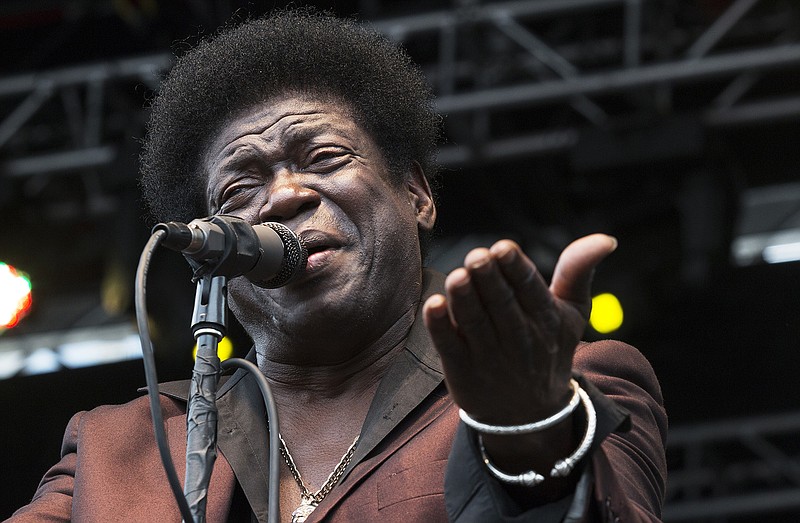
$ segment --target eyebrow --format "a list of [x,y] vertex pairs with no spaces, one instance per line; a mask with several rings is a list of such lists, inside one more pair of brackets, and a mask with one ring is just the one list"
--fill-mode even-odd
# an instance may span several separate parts
[[342,126],[336,125],[329,122],[324,121],[311,123],[305,122],[299,122],[290,124],[280,136],[288,142],[295,141],[309,142],[327,133],[329,133],[341,138],[347,139],[351,139],[350,134],[342,130]]
[[222,171],[233,168],[241,167],[243,163],[254,161],[258,161],[261,156],[257,150],[255,150],[252,144],[243,144],[238,146],[229,154],[224,154],[219,162],[217,169],[218,171]]

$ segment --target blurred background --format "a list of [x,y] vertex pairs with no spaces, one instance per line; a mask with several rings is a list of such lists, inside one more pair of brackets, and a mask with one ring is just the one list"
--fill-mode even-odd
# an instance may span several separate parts
[[[671,423],[666,521],[800,521],[800,397],[794,384],[800,357],[800,5],[793,0],[355,0],[304,2],[367,21],[404,46],[429,76],[446,123],[440,158],[439,233],[429,263],[445,271],[456,266],[470,248],[507,236],[519,241],[547,275],[564,245],[580,235],[599,230],[617,236],[621,247],[597,271],[595,316],[585,338],[613,337],[636,345],[651,361],[661,381]],[[0,519],[28,501],[44,471],[58,459],[63,428],[74,411],[133,399],[145,383],[132,303],[134,270],[150,228],[137,189],[137,157],[150,99],[175,56],[224,23],[269,11],[287,3],[208,0],[4,0],[0,5],[0,326]],[[158,252],[147,285],[160,380],[190,378],[193,342],[189,329],[194,293],[189,267],[177,253]],[[243,355],[250,347],[235,324],[230,333],[233,354]]]

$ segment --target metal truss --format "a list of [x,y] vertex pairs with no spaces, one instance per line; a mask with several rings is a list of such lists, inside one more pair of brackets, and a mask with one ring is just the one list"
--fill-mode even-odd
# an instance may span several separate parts
[[[724,12],[707,23],[689,21],[695,2],[671,2],[640,0],[534,0],[477,5],[464,1],[462,9],[417,15],[374,24],[381,30],[415,50],[414,41],[428,35],[437,45],[437,53],[428,64],[429,75],[438,91],[437,110],[449,116],[470,114],[473,127],[465,145],[443,148],[441,159],[445,165],[567,151],[576,145],[581,130],[587,127],[609,127],[684,114],[697,119],[706,127],[721,128],[768,122],[800,115],[800,93],[797,86],[769,78],[774,72],[796,76],[800,67],[800,43],[798,39],[798,5],[788,2],[732,1]],[[500,138],[493,130],[493,116],[502,120],[519,111],[531,115],[528,125],[521,125],[514,135]],[[568,108],[567,114],[536,130],[536,113],[524,111],[531,109]],[[766,84],[770,84],[769,95],[754,94]]]
[[786,521],[795,521],[800,511],[800,412],[739,419],[675,428],[669,434],[668,455],[672,461],[669,472],[667,501],[664,513],[664,521],[712,521],[721,523],[751,517],[750,521],[758,521],[758,516],[781,514],[787,517]]
[[[449,131],[459,145],[443,147],[439,161],[446,166],[565,151],[576,146],[581,130],[591,126],[605,128],[686,114],[713,128],[750,125],[795,117],[800,113],[800,84],[785,79],[800,72],[800,8],[792,1],[735,0],[715,20],[692,21],[692,2],[670,2],[651,0],[532,0],[481,4],[464,0],[454,9],[372,22],[375,27],[406,46],[423,66],[437,92],[437,109],[455,123]],[[137,81],[151,88],[172,62],[168,53],[31,74],[0,78],[0,151],[17,146],[0,168],[4,176],[20,176],[109,164],[114,157],[114,144],[104,141],[103,117],[115,110],[120,121],[141,120],[141,104],[120,108],[108,103],[107,87],[113,83]],[[40,144],[40,151],[32,155],[26,141],[25,124],[36,124],[36,112],[50,109],[50,124],[65,127],[72,136],[68,144]],[[496,131],[497,126],[521,113],[526,119],[515,124],[513,133]],[[53,99],[59,97],[62,105],[53,119]],[[553,117],[537,117],[532,109]],[[80,91],[85,104],[80,109]]]
[[169,56],[165,54],[124,60],[119,60],[5,78],[0,79],[0,103],[5,113],[0,123],[0,151],[6,151],[11,159],[0,165],[0,175],[10,177],[39,175],[107,166],[117,158],[120,136],[113,136],[113,131],[143,121],[142,102],[120,105],[118,97],[109,103],[108,99],[120,85],[133,91],[138,84],[151,89],[156,87],[160,76],[172,64]]

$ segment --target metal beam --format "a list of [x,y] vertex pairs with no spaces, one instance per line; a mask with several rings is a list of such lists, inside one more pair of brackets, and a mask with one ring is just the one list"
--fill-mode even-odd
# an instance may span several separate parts
[[706,112],[704,118],[707,125],[714,127],[732,127],[787,120],[796,120],[800,113],[800,97],[773,99],[743,104],[727,109],[711,109]]
[[711,48],[756,4],[760,0],[737,0],[734,4],[729,7],[695,42],[686,53],[687,57],[696,59],[706,55]]
[[53,93],[53,88],[50,82],[45,81],[36,85],[35,89],[0,123],[0,148],[16,133]]
[[[530,53],[537,59],[554,71],[562,78],[576,78],[579,74],[578,69],[557,52],[524,27],[510,17],[502,14],[496,16],[492,19],[498,29]],[[597,125],[604,123],[607,119],[605,112],[597,105],[584,95],[580,95],[570,103],[575,110],[581,113],[590,121]]]
[[700,442],[705,443],[713,441],[734,440],[744,435],[759,433],[779,434],[795,432],[800,432],[800,411],[786,413],[712,422],[684,427],[678,427],[670,429],[669,442],[669,447],[683,446]]
[[624,4],[625,0],[521,0],[474,7],[469,8],[470,17],[466,18],[459,17],[459,10],[445,10],[395,18],[388,20],[380,20],[372,22],[371,26],[393,38],[402,40],[408,36],[419,32],[436,31],[445,26],[457,26],[467,22],[471,23],[488,21],[499,12],[510,16],[522,18],[570,13],[591,8],[600,8]]
[[738,494],[693,501],[669,503],[664,507],[663,521],[668,522],[688,521],[692,522],[699,521],[705,518],[732,516],[741,517],[747,515],[763,514],[800,509],[800,488],[775,490],[753,494]]
[[158,79],[163,72],[169,69],[173,62],[173,58],[168,52],[133,58],[114,60],[59,69],[38,73],[20,74],[0,79],[0,96],[7,96],[21,94],[35,90],[45,83],[50,85],[55,89],[71,85],[85,84],[90,80],[130,78],[139,78],[143,80]]
[[579,133],[577,129],[563,129],[509,138],[493,140],[484,143],[479,147],[472,147],[467,145],[453,146],[446,146],[439,149],[438,163],[444,166],[451,166],[463,165],[480,160],[485,161],[493,161],[526,156],[530,157],[567,151],[577,143]]
[[641,44],[642,0],[626,0],[624,26],[624,65],[628,68],[636,67],[640,63]]
[[450,114],[478,109],[494,109],[536,105],[566,99],[578,95],[593,95],[667,82],[677,83],[729,75],[744,71],[772,69],[800,64],[800,43],[771,48],[752,50],[713,56],[694,61],[682,61],[642,66],[638,68],[537,83],[530,83],[441,97],[436,100],[436,109],[445,114]]
[[[453,167],[480,161],[496,161],[524,157],[533,157],[569,151],[578,142],[579,129],[575,127],[554,130],[489,141],[481,144],[479,148],[470,145],[444,146],[439,149],[438,161],[440,165]],[[740,105],[732,108],[708,110],[697,116],[708,128],[721,129],[769,123],[782,120],[793,120],[800,117],[800,97],[794,97]]]
[[[793,511],[800,508],[800,466],[793,450],[786,451],[778,447],[777,442],[786,438],[767,439],[767,436],[790,436],[800,433],[800,411],[786,413],[725,420],[674,428],[670,430],[667,449],[668,455],[683,455],[683,467],[669,471],[671,476],[663,516],[664,522],[695,521],[713,517],[719,518]],[[723,443],[730,454],[723,462],[704,458],[707,449],[717,448]],[[738,458],[731,452],[739,448]]]
[[11,177],[16,177],[71,171],[108,165],[114,161],[117,155],[116,147],[107,145],[38,155],[10,160],[0,164],[0,174]]

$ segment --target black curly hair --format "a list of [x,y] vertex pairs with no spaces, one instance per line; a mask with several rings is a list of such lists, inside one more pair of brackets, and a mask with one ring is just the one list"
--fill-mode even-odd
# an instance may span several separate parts
[[359,125],[369,132],[386,157],[392,176],[401,177],[407,173],[412,161],[418,161],[432,186],[436,172],[435,150],[440,128],[440,118],[433,109],[432,95],[423,75],[405,52],[382,35],[354,21],[307,9],[284,10],[225,29],[200,43],[180,58],[166,78],[154,102],[140,161],[142,190],[151,215],[157,221],[186,221],[206,214],[205,191],[207,175],[202,165],[204,150],[223,124],[242,111],[282,94],[308,94],[325,99],[345,102]]

